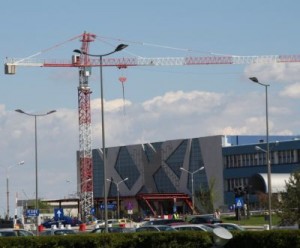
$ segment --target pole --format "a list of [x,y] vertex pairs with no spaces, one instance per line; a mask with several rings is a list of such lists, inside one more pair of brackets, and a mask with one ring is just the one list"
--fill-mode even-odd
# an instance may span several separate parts
[[191,180],[192,186],[192,206],[193,210],[192,208],[192,213],[195,214],[195,210],[194,195],[194,173],[191,173],[192,179],[191,178],[192,182]]
[[120,218],[120,213],[119,198],[119,184],[117,184],[117,210],[118,208],[117,216],[119,220]]
[[204,166],[201,167],[193,172],[191,172],[187,170],[182,167],[180,167],[180,169],[186,172],[191,175],[192,192],[192,213],[195,214],[195,206],[194,191],[194,174],[204,169]]
[[120,216],[120,208],[119,201],[120,195],[119,184],[128,180],[128,177],[118,182],[114,182],[116,181],[109,179],[105,179],[108,181],[114,184],[115,184],[117,191],[117,216],[119,220]]
[[[38,206],[39,208],[38,199],[38,152],[37,145],[38,147],[37,140],[37,117],[46,116],[56,112],[56,110],[52,110],[42,114],[34,114],[28,113],[20,109],[16,109],[15,111],[19,113],[24,114],[29,116],[34,117],[34,124],[35,142],[35,208],[37,212],[38,213]],[[36,234],[38,237],[38,214],[36,216]]]
[[[37,116],[35,115],[34,117],[35,125],[34,129],[35,133],[35,192],[36,190],[35,199],[35,209],[38,210],[38,178],[38,162],[37,139]],[[36,216],[36,234],[38,237],[38,216]]]
[[6,218],[8,221],[9,217],[9,180],[8,171],[8,167],[6,170],[6,182],[7,196],[7,211]]
[[269,223],[269,228],[271,231],[272,227],[272,194],[271,171],[271,166],[270,155],[269,136],[269,129],[268,118],[269,120],[268,113],[268,87],[271,85],[259,82],[259,80],[255,77],[250,77],[249,79],[254,82],[260,85],[265,87],[265,105],[266,111],[265,109],[266,123],[266,146],[267,146],[266,150],[261,149],[263,148],[258,147],[258,149],[263,151],[266,152],[267,175],[268,181],[268,203]]
[[106,163],[105,142],[105,131],[104,122],[105,124],[104,117],[104,102],[103,83],[103,75],[102,71],[103,63],[103,57],[106,56],[110,55],[114,53],[122,50],[128,46],[128,45],[123,44],[119,44],[115,49],[114,51],[104,54],[100,55],[90,54],[83,51],[76,49],[72,51],[80,54],[84,54],[89,56],[98,57],[100,61],[100,81],[101,101],[101,107],[102,127],[102,141],[103,161],[103,173],[104,179],[103,183],[104,183],[103,187],[104,191],[104,199],[105,225],[105,232],[108,233],[108,227],[107,223],[108,215],[107,205],[106,178]]
[[103,162],[103,170],[104,184],[103,189],[104,187],[104,202],[105,222],[105,232],[108,233],[108,227],[107,223],[108,217],[107,202],[106,181],[105,183],[106,175],[106,161],[105,142],[105,132],[104,109],[104,103],[103,80],[103,76],[102,67],[103,59],[102,55],[99,56],[100,62],[100,81],[101,101],[101,109],[102,129],[102,142]]
[[269,220],[269,228],[271,231],[272,227],[272,199],[271,176],[271,172],[270,153],[269,138],[269,134],[268,115],[268,86],[270,85],[264,85],[265,87],[266,113],[266,133],[267,151],[267,167],[268,173],[267,171],[268,179],[268,202]]
[[6,176],[6,205],[7,209],[6,211],[6,215],[5,219],[7,219],[8,221],[10,214],[10,206],[9,202],[10,200],[9,193],[10,195],[9,184],[9,170],[13,167],[17,165],[23,165],[24,163],[24,161],[21,161],[17,163],[17,164],[9,166],[5,168]]

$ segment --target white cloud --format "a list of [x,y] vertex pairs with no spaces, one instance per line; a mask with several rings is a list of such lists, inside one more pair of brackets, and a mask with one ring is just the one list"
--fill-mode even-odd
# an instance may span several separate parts
[[285,89],[278,94],[283,97],[288,97],[297,99],[300,98],[300,83],[295,83],[286,87],[285,88]]
[[244,72],[247,77],[251,77],[255,76],[256,77],[263,83],[271,84],[276,82],[283,83],[292,83],[299,80],[300,74],[300,64],[298,63],[276,63],[272,64],[253,64],[249,65],[245,68]]
[[[160,141],[170,139],[198,137],[217,134],[238,135],[265,134],[265,118],[264,97],[263,93],[245,92],[239,95],[200,91],[172,91],[148,100],[140,104],[126,100],[125,110],[123,99],[116,99],[109,101],[105,101],[105,131],[107,147]],[[62,197],[76,191],[76,152],[79,148],[79,134],[77,109],[65,109],[57,109],[56,113],[38,119],[38,156],[40,183],[39,182],[40,195],[47,198]],[[12,174],[12,195],[14,190],[20,192],[25,191],[29,197],[35,194],[34,183],[35,164],[34,157],[34,122],[33,118],[11,111],[7,111],[3,105],[0,109],[0,130],[1,134],[0,147],[2,154],[0,165],[9,165],[25,159],[25,166]],[[289,106],[293,106],[293,99],[285,98],[273,99],[270,109],[270,134],[278,134],[289,135],[298,132],[299,122],[294,118],[300,111]],[[91,101],[92,113],[92,148],[102,147],[101,111],[99,98]],[[5,196],[5,185],[0,183],[0,194]],[[72,182],[66,185],[66,178]]]
[[205,112],[209,112],[213,108],[220,105],[222,101],[222,94],[207,92],[194,91],[190,92],[176,91],[178,92],[168,92],[163,96],[159,96],[147,101],[143,103],[143,106],[146,111],[153,112],[165,112],[165,114],[171,113],[174,114],[187,114]]

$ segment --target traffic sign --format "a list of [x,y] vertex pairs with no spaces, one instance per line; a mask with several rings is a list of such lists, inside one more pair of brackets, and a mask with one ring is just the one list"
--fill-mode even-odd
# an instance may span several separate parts
[[127,205],[127,209],[129,210],[133,210],[133,206],[132,202],[128,202]]
[[[110,210],[115,210],[116,208],[116,204],[107,204],[107,209]],[[100,204],[100,209],[103,210],[105,209],[105,204]]]
[[244,201],[242,197],[237,197],[236,196],[235,201],[236,208],[242,208],[244,205]]
[[64,215],[63,208],[54,208],[54,216],[56,220],[59,220],[64,217]]
[[39,209],[26,209],[26,216],[29,217],[35,217],[39,216]]
[[95,214],[95,208],[93,206],[90,211],[90,214],[93,215]]

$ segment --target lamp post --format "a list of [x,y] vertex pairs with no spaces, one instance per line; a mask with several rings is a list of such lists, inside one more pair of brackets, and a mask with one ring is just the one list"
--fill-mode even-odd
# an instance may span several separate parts
[[7,202],[6,201],[7,208],[6,215],[6,219],[9,219],[10,214],[9,211],[10,213],[9,198],[9,170],[13,167],[20,165],[23,165],[24,163],[24,161],[21,161],[16,164],[12,165],[11,165],[5,168],[6,174],[6,190],[7,196],[6,198]]
[[[19,113],[24,114],[29,116],[34,117],[35,129],[34,127],[35,137],[35,193],[36,191],[35,198],[35,208],[37,212],[39,206],[38,205],[38,159],[37,140],[37,117],[41,117],[44,116],[49,115],[56,112],[56,110],[52,110],[45,113],[40,114],[36,114],[28,113],[20,109],[16,109],[15,111]],[[38,216],[36,216],[36,233],[38,236]]]
[[258,146],[255,147],[256,150],[260,150],[266,153],[267,172],[268,184],[268,202],[269,222],[269,228],[271,231],[272,227],[272,215],[271,209],[272,205],[271,200],[272,202],[272,194],[271,173],[271,169],[270,154],[269,137],[269,133],[268,114],[268,87],[271,85],[259,82],[259,80],[255,77],[251,77],[250,80],[264,87],[265,87],[265,106],[266,130],[266,150],[265,150]]
[[125,179],[118,182],[112,181],[114,180],[106,179],[106,180],[115,184],[117,189],[117,216],[119,220],[120,217],[120,213],[119,198],[120,195],[119,190],[119,184],[129,179],[127,178],[129,177],[125,178]]
[[103,176],[104,180],[103,184],[104,193],[104,197],[105,223],[105,232],[108,233],[108,227],[107,223],[108,215],[107,205],[107,201],[106,182],[105,184],[106,176],[106,163],[105,142],[105,128],[104,123],[105,125],[104,116],[104,102],[103,95],[104,97],[103,88],[103,75],[102,71],[103,63],[103,57],[110,55],[116,52],[118,52],[126,48],[129,45],[121,44],[116,47],[114,51],[104,54],[99,55],[91,54],[85,52],[78,49],[73,50],[73,52],[86,55],[93,57],[98,57],[100,61],[100,67],[99,65],[100,71],[100,78],[101,104],[101,108],[102,128],[102,142],[103,162]]
[[194,215],[195,211],[195,207],[194,192],[194,174],[204,169],[204,166],[203,166],[198,169],[192,172],[189,171],[182,167],[180,167],[180,169],[186,172],[191,175],[192,192],[192,211]]

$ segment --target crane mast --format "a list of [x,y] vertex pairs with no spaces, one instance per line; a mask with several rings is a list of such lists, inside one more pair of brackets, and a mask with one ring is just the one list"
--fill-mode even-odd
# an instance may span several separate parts
[[78,69],[79,73],[78,100],[79,131],[79,164],[80,172],[79,170],[80,178],[80,197],[81,215],[83,212],[84,221],[86,221],[85,217],[86,218],[90,213],[93,206],[93,169],[91,135],[91,118],[90,97],[91,91],[89,86],[88,81],[90,74],[90,67],[85,66],[89,63],[89,57],[85,54],[89,52],[89,46],[90,42],[93,42],[96,36],[92,34],[88,33],[84,33],[81,40],[82,44],[81,49],[84,53],[79,56],[74,56],[73,61],[79,65]]

